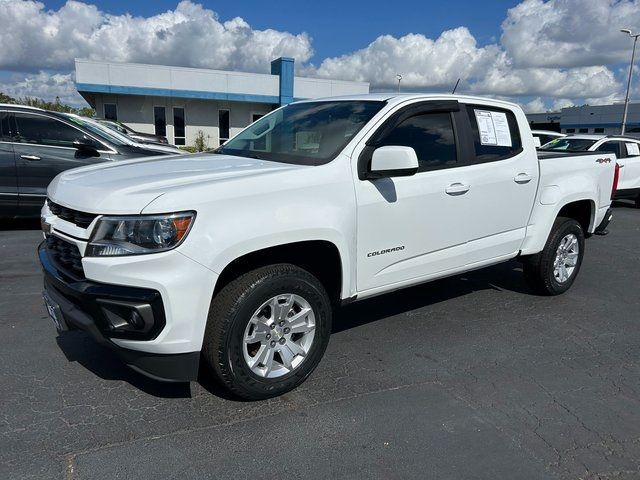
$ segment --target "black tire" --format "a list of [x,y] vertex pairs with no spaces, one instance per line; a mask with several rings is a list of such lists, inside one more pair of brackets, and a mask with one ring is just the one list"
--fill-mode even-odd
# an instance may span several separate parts
[[[245,399],[256,400],[278,396],[293,389],[305,381],[319,363],[327,346],[331,330],[332,313],[330,300],[323,285],[309,272],[290,264],[277,264],[252,270],[232,281],[214,296],[209,311],[202,352],[204,361],[213,373],[218,383],[234,394]],[[291,293],[302,296],[309,304],[315,315],[315,334],[309,350],[303,361],[290,372],[275,378],[261,377],[252,371],[244,358],[244,337],[245,329],[254,313],[265,302],[276,295]]]
[[[580,224],[574,219],[562,217],[558,217],[553,226],[544,248],[539,254],[523,257],[523,268],[526,281],[535,292],[542,295],[558,295],[567,291],[576,279],[582,263],[584,252],[584,233]],[[563,238],[571,233],[577,237],[579,249],[575,269],[566,281],[559,283],[554,274],[554,263],[559,245]]]

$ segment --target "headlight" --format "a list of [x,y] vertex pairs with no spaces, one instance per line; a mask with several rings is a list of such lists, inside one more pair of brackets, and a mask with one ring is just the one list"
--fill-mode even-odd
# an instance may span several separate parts
[[182,212],[173,214],[155,215],[117,216],[104,216],[98,221],[86,250],[85,256],[118,256],[144,254],[166,251],[177,247],[187,235],[195,217],[195,212]]

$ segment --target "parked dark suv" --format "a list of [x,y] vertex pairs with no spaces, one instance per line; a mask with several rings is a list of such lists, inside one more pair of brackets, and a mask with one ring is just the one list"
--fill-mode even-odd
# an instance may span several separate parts
[[77,116],[22,106],[0,104],[0,217],[38,216],[46,197],[46,189],[51,180],[59,173],[68,169],[100,162],[147,156],[166,155],[170,152],[155,149],[151,146],[145,146],[129,141],[116,132],[111,132],[105,127]]

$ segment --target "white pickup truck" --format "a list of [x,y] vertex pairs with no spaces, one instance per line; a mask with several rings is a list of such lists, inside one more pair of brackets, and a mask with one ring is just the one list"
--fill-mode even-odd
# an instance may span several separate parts
[[252,124],[212,154],[135,160],[89,166],[61,173],[50,185],[41,217],[45,238],[38,251],[45,275],[44,299],[58,330],[81,329],[115,350],[127,365],[153,378],[174,381],[196,380],[200,360],[222,385],[243,398],[258,399],[278,395],[300,385],[318,365],[329,340],[333,309],[342,304],[520,257],[530,286],[542,294],[554,295],[567,291],[577,276],[584,253],[584,238],[606,227],[615,179],[615,155],[603,153],[537,155],[525,115],[516,104],[467,96],[375,94],[371,95],[299,102],[280,108]]

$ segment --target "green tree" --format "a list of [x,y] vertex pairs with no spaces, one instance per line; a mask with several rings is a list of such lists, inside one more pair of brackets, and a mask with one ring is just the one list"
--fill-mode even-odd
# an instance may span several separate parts
[[53,101],[49,101],[39,98],[26,96],[17,99],[0,92],[0,103],[16,104],[34,107],[52,111],[68,113],[73,113],[88,117],[93,117],[95,114],[95,110],[89,106],[77,108],[63,103],[57,95]]

